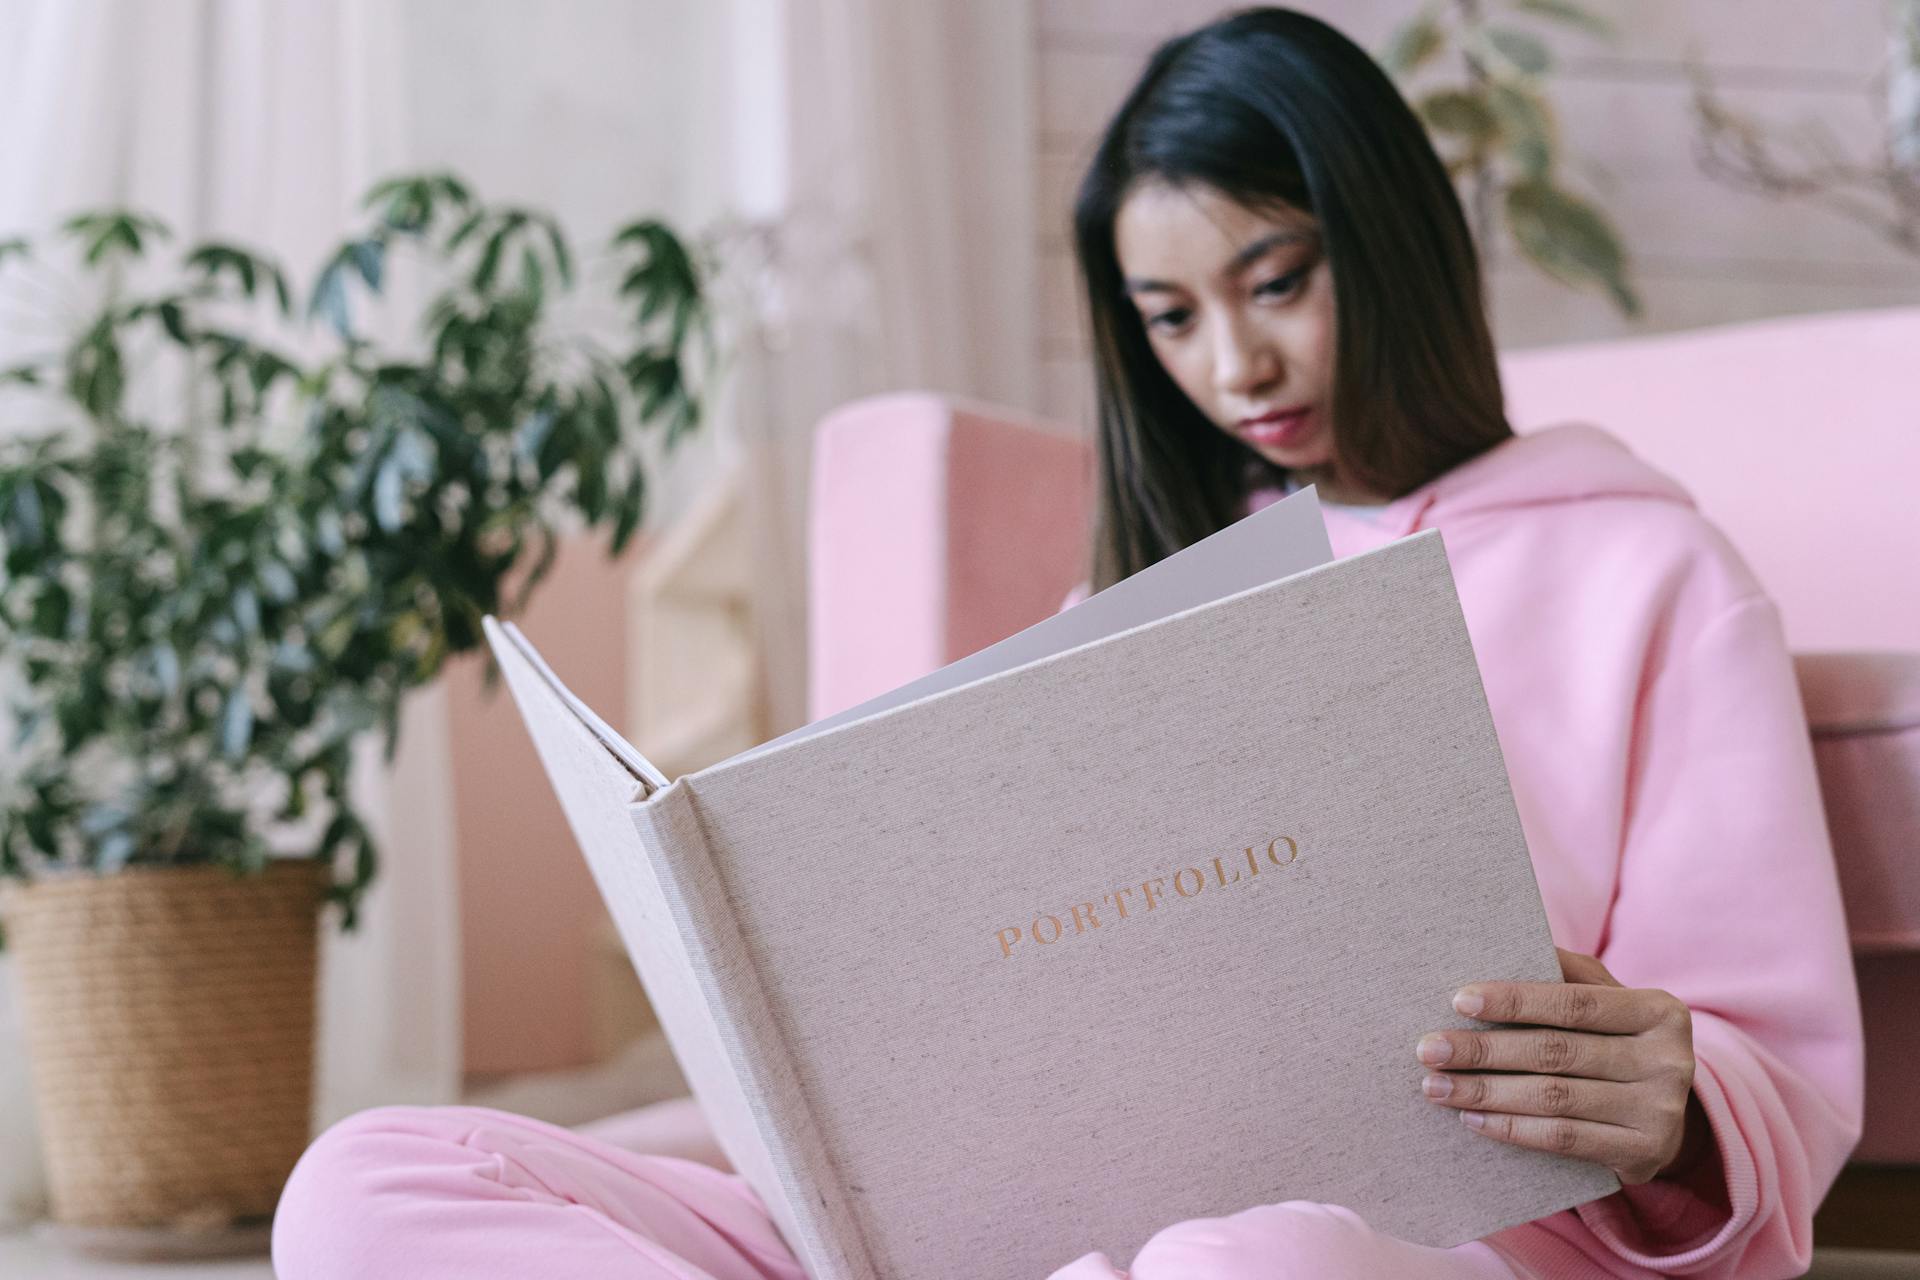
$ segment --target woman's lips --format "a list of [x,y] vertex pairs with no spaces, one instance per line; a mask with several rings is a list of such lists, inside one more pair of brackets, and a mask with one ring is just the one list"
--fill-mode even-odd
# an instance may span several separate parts
[[1311,414],[1310,407],[1297,410],[1267,414],[1258,418],[1242,420],[1239,433],[1251,444],[1264,447],[1287,446],[1300,442],[1306,435]]

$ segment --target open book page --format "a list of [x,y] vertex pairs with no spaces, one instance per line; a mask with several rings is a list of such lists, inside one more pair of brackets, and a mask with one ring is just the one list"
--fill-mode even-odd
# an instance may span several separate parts
[[[1329,562],[1333,558],[1315,490],[1310,485],[1062,612],[993,645],[859,705],[811,723],[739,754],[737,760],[956,687]],[[513,622],[496,624],[581,721],[650,793],[669,785],[663,773],[564,686]]]
[[1162,560],[1067,610],[919,679],[856,706],[806,725],[734,757],[740,759],[938,693],[1327,563],[1333,559],[1315,488],[1309,486]]
[[560,699],[567,708],[649,793],[666,787],[668,782],[663,773],[571,691],[548,666],[540,654],[514,623],[497,621],[490,614],[483,622],[483,628],[491,638],[497,630],[529,664]]

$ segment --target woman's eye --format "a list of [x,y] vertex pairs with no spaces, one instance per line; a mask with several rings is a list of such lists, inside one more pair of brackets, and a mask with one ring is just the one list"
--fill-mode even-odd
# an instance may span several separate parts
[[1297,270],[1264,282],[1257,286],[1255,290],[1256,295],[1264,297],[1283,297],[1293,292],[1305,277],[1305,271]]
[[1148,316],[1145,322],[1149,330],[1158,330],[1164,333],[1176,332],[1185,325],[1191,313],[1185,308],[1175,308]]

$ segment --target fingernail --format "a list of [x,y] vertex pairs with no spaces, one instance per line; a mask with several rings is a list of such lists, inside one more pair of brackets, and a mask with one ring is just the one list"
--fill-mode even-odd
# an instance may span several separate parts
[[1421,1083],[1425,1096],[1431,1099],[1444,1099],[1450,1096],[1453,1091],[1452,1079],[1443,1074],[1428,1074]]
[[1485,1008],[1485,999],[1480,993],[1468,991],[1460,991],[1453,997],[1452,1004],[1455,1010],[1464,1016],[1476,1018]]
[[1416,1051],[1418,1059],[1427,1065],[1438,1065],[1447,1062],[1452,1056],[1452,1047],[1449,1041],[1440,1036],[1426,1036],[1417,1043]]
[[1470,1111],[1463,1111],[1460,1113],[1462,1122],[1468,1127],[1475,1130],[1481,1130],[1485,1123],[1485,1116],[1481,1113]]

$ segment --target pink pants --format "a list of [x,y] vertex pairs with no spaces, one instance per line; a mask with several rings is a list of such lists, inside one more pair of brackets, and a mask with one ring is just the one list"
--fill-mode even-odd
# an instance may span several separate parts
[[[319,1137],[294,1170],[273,1225],[273,1261],[280,1280],[479,1280],[484,1277],[670,1280],[806,1280],[753,1191],[724,1165],[691,1099],[639,1111],[612,1128],[578,1133],[498,1111],[463,1107],[378,1109],[350,1118]],[[1492,1248],[1477,1241],[1448,1251],[1419,1247],[1374,1232],[1346,1208],[1296,1201],[1168,1226],[1151,1238],[1132,1262],[1131,1280],[1271,1280],[1275,1277],[1432,1277],[1436,1280],[1512,1280],[1516,1273]],[[1119,1280],[1123,1275],[1099,1252],[1066,1261],[1036,1257],[1035,1273],[1052,1266],[1051,1280]]]

